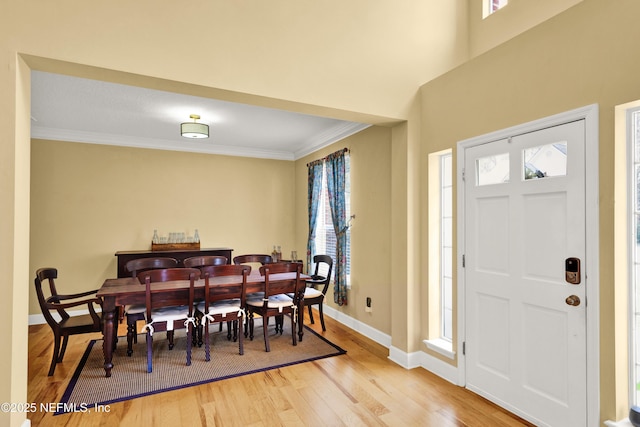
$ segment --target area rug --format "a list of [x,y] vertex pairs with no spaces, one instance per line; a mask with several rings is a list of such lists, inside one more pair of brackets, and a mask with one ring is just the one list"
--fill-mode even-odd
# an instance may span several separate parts
[[276,335],[271,327],[270,344],[271,352],[265,351],[261,325],[256,324],[254,340],[244,339],[244,355],[239,355],[237,342],[227,340],[226,326],[220,333],[216,325],[211,336],[211,361],[205,362],[205,347],[193,347],[192,366],[186,366],[186,337],[183,331],[175,331],[175,348],[168,350],[165,332],[159,332],[154,335],[153,350],[153,372],[147,374],[145,335],[139,335],[132,357],[126,357],[126,339],[120,338],[117,348],[114,352],[112,375],[109,379],[105,377],[102,340],[91,340],[58,406],[61,410],[58,414],[73,411],[77,408],[105,405],[149,395],[278,368],[344,354],[344,350],[305,326],[303,340],[293,347],[290,331],[290,322],[284,320],[284,334]]

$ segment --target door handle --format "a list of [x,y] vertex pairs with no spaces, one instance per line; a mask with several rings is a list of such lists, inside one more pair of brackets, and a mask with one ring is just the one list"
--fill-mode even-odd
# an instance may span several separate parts
[[581,302],[579,297],[575,295],[569,295],[571,296],[567,297],[565,301],[567,305],[575,306],[579,306]]

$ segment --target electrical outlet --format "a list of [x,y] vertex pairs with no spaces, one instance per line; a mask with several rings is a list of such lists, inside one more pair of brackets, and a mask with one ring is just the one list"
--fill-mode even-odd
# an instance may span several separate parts
[[369,297],[367,297],[366,300],[365,312],[372,312],[372,305],[371,298]]

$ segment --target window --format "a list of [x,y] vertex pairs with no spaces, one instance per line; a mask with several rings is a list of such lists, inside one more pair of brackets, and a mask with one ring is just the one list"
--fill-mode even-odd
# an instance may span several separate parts
[[489,185],[509,182],[510,178],[509,161],[509,153],[504,153],[502,154],[489,156],[476,159],[476,184],[479,186]]
[[452,349],[453,333],[453,175],[452,154],[451,149],[429,155],[429,183],[428,187],[429,199],[429,280],[428,284],[429,306],[429,338],[424,341],[428,348],[453,359],[454,355]]
[[334,302],[340,306],[346,305],[348,301],[348,292],[350,285],[350,161],[349,149],[345,148],[329,155],[324,158],[308,164],[308,191],[309,233],[307,247],[307,260],[310,270],[313,271],[312,262],[314,254],[325,254],[331,256],[334,261],[332,278]]
[[508,0],[483,0],[483,19],[507,5]]
[[567,166],[567,142],[563,141],[556,143],[533,147],[525,149],[523,153],[523,179],[527,180],[544,178],[549,177],[566,176]]
[[629,262],[630,267],[631,293],[631,320],[630,325],[631,333],[630,358],[631,366],[630,395],[631,405],[638,405],[640,401],[640,307],[638,299],[640,295],[640,178],[640,109],[630,110],[628,116],[630,151],[629,156],[631,163],[629,170],[630,175],[628,180],[630,188],[629,198],[630,218],[629,225],[630,229]]
[[[336,250],[337,240],[331,213],[327,183],[326,165],[323,165],[322,178],[322,185],[316,229],[315,248],[315,254],[325,254],[330,256],[336,261]],[[350,218],[350,163],[349,156],[345,156],[345,188],[346,218]],[[350,287],[350,230],[347,230],[347,264],[346,268],[347,278],[347,287]],[[336,269],[332,270],[332,280]],[[319,274],[326,274],[326,272],[320,271]]]
[[452,224],[453,220],[452,210],[453,206],[452,199],[453,190],[452,183],[452,155],[449,153],[441,156],[440,160],[441,178],[440,176],[441,194],[440,217],[441,226],[440,237],[441,242],[440,247],[441,269],[440,274],[441,304],[441,338],[451,342],[453,338],[452,331],[452,320],[453,306],[452,302],[453,252],[453,228]]

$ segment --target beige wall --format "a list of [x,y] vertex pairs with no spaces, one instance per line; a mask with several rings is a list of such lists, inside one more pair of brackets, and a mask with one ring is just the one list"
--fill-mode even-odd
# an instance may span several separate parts
[[[640,3],[631,0],[612,2],[597,0],[585,0],[577,6],[429,83],[422,87],[422,155],[425,162],[428,153],[452,147],[461,140],[594,103],[599,103],[600,201],[600,343],[601,419],[619,419],[625,416],[627,401],[625,375],[616,377],[615,354],[627,351],[626,342],[615,342],[614,305],[615,290],[626,293],[626,283],[619,284],[613,268],[614,252],[613,240],[614,132],[614,109],[616,105],[640,99],[640,80],[637,73],[640,59],[631,53],[637,50],[640,30],[634,19],[640,14]],[[429,235],[424,234],[425,246]],[[617,368],[625,374],[626,368]]]

